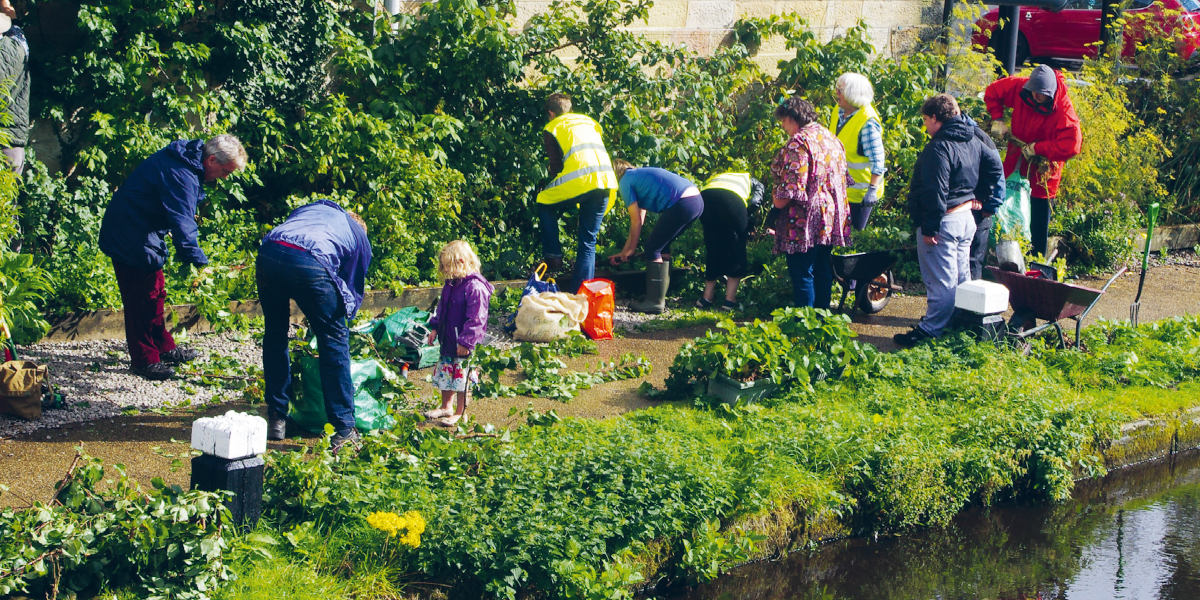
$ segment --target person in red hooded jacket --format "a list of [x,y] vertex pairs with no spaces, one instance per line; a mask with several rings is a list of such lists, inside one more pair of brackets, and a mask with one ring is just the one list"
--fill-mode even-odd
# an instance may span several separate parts
[[[1048,228],[1052,207],[1052,201],[1056,198],[1065,162],[1081,151],[1082,137],[1079,119],[1074,109],[1062,74],[1044,65],[1038,65],[1028,77],[1011,76],[997,80],[987,87],[984,98],[992,123],[991,132],[998,137],[1010,136],[1003,165],[1006,178],[1019,168],[1022,175],[1029,179],[1031,186],[1031,232],[1033,252],[1046,255]],[[1006,109],[1011,109],[1010,125],[1004,121]]]

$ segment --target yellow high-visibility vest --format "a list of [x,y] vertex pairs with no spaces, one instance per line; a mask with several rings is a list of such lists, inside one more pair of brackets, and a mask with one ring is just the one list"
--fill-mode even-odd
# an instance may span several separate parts
[[601,127],[596,121],[584,115],[575,113],[565,113],[551,120],[543,129],[553,135],[563,152],[563,167],[557,176],[537,196],[537,202],[543,204],[553,204],[567,200],[596,189],[610,189],[608,208],[612,207],[616,198],[618,183],[612,164],[603,142]]
[[743,172],[725,172],[712,175],[704,184],[700,189],[702,191],[710,189],[721,189],[730,191],[737,195],[748,207],[748,204],[752,189],[751,177],[749,173]]
[[[872,118],[882,124],[881,119],[871,104],[866,104],[858,109],[849,119],[839,132],[837,129],[839,110],[837,105],[833,105],[829,125],[830,131],[834,132],[845,148],[848,170],[855,183],[847,189],[847,198],[850,203],[861,203],[865,196],[871,177],[869,157],[859,154],[859,136],[864,125]],[[884,185],[882,179],[877,188],[877,197],[881,200],[884,196]]]

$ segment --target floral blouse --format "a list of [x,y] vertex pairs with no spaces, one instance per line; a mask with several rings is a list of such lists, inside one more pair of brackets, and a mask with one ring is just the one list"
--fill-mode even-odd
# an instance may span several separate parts
[[790,254],[802,253],[817,245],[850,246],[850,233],[849,208],[846,191],[848,172],[844,149],[840,141],[822,125],[813,121],[791,137],[775,156],[771,166],[771,171],[775,181],[773,198],[789,202],[781,211],[775,225],[776,237],[774,247],[775,253]]

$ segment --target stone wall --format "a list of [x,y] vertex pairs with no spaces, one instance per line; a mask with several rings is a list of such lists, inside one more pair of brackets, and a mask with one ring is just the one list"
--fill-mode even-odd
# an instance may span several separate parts
[[[648,21],[630,28],[652,39],[684,45],[701,54],[710,53],[726,39],[734,22],[740,18],[765,16],[793,12],[803,17],[822,40],[827,40],[851,27],[861,20],[867,24],[873,44],[882,55],[891,56],[911,49],[922,27],[940,22],[943,3],[936,0],[657,0],[649,12]],[[552,3],[547,0],[517,0],[516,26],[520,27],[532,16],[546,10]],[[781,59],[791,56],[780,39],[761,47],[758,57],[763,66],[772,67]],[[414,13],[423,2],[403,0],[393,4],[403,12]]]

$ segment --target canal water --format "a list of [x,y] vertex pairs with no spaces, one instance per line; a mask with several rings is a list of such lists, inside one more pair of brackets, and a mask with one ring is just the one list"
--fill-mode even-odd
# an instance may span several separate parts
[[813,551],[795,553],[781,560],[758,563],[739,568],[711,583],[669,597],[679,600],[951,600],[964,599],[1025,600],[1200,600],[1200,452],[1191,451],[1166,460],[1117,471],[1104,479],[1080,484],[1071,501],[1051,506],[1003,506],[967,511],[947,527],[924,529],[878,540],[850,539],[824,545]]

